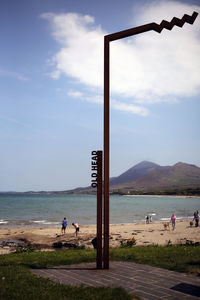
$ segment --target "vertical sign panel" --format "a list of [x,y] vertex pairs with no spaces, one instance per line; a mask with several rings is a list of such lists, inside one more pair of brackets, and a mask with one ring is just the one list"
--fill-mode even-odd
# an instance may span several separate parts
[[97,179],[97,260],[96,258],[97,265],[97,269],[102,269],[102,151],[97,151],[98,162]]
[[97,251],[96,260],[96,265],[97,269],[102,269],[102,151],[92,151],[91,170],[92,171],[91,178],[91,185],[93,188],[97,188],[97,228],[96,247]]

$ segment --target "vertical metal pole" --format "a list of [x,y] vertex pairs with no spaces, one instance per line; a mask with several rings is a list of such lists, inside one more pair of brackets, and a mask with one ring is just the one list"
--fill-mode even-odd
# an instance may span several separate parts
[[97,269],[102,269],[102,151],[97,151],[97,246],[96,265]]
[[109,68],[109,40],[105,35],[104,40],[104,269],[109,269],[109,121]]

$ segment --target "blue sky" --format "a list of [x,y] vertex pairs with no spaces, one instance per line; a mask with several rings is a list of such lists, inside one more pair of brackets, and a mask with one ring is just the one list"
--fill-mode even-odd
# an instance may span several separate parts
[[[159,23],[164,19],[170,21],[173,16],[182,17],[184,13],[191,14],[195,10],[200,13],[200,1],[143,1],[126,0],[120,1],[70,0],[0,0],[0,7],[0,146],[0,191],[57,190],[69,189],[90,184],[90,151],[103,148],[103,35],[154,21]],[[182,29],[177,27],[170,31],[164,30],[161,34],[150,32],[131,38],[113,42],[111,47],[111,176],[117,176],[142,160],[147,160],[163,165],[172,165],[180,161],[200,166],[199,116],[200,112],[200,15],[193,25],[185,24]]]

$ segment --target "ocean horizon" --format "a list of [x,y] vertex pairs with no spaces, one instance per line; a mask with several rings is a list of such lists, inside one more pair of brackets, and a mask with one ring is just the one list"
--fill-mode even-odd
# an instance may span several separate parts
[[[81,225],[89,225],[96,224],[96,195],[78,195],[74,194],[60,195],[44,195],[22,194],[18,195],[5,194],[0,196],[0,228],[7,227],[33,227],[56,226],[60,226],[63,217],[66,217],[69,225],[73,222],[77,222]],[[200,197],[164,196],[128,196],[110,195],[110,224],[140,223],[144,222],[147,215],[152,216],[152,222],[162,222],[170,220],[172,212],[176,214],[178,220],[192,220],[194,211],[200,208]]]

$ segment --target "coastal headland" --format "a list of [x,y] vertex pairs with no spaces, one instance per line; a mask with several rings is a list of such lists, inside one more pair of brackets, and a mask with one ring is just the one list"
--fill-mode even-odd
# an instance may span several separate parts
[[[76,238],[73,226],[68,226],[65,234],[61,234],[61,227],[36,227],[0,228],[0,254],[4,254],[16,251],[16,245],[18,242],[25,246],[32,247],[42,251],[54,250],[57,248],[71,248],[79,246],[84,246],[89,249],[93,247],[91,243],[92,239],[96,236],[96,225],[80,226],[80,232]],[[190,226],[189,221],[177,221],[175,230],[172,230],[171,224],[166,230],[163,223],[159,223],[153,222],[149,224],[144,223],[132,224],[110,224],[110,247],[120,247],[121,241],[125,242],[134,237],[136,241],[136,246],[140,246],[159,245],[163,246],[172,244],[173,245],[191,243],[200,243],[200,227]]]

